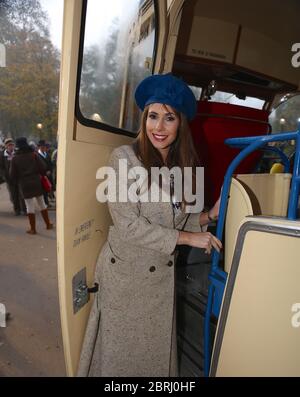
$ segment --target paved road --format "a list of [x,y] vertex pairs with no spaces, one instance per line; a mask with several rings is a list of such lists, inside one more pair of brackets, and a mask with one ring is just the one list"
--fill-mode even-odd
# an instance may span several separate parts
[[[23,216],[16,217],[12,212],[6,188],[3,183],[0,187],[0,303],[4,304],[11,317],[8,321],[5,328],[0,328],[0,376],[10,377],[19,376],[23,377],[38,376],[65,376],[65,372],[59,313],[57,278],[56,241],[55,230],[47,231],[38,213],[37,226],[38,234],[34,236],[25,233],[27,226],[27,217]],[[50,211],[50,218],[55,222],[55,211]]]

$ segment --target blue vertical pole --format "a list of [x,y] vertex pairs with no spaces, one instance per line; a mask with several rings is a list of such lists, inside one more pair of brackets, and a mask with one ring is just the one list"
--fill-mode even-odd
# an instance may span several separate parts
[[291,189],[289,201],[288,212],[288,219],[295,220],[297,217],[298,202],[299,198],[300,189],[300,123],[299,123],[296,141],[296,147],[294,163],[292,180],[291,185]]
[[204,376],[207,377],[209,376],[210,364],[211,351],[210,350],[211,343],[210,332],[210,323],[212,308],[214,292],[214,286],[210,284],[208,293],[208,297],[205,316],[204,325]]

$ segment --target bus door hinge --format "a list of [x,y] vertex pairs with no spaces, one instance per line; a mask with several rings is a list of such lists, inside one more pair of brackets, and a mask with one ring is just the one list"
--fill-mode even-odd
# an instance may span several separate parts
[[89,288],[88,287],[86,281],[86,268],[81,269],[77,274],[75,274],[72,280],[73,307],[73,312],[74,314],[78,312],[89,300],[89,294],[93,293],[97,293],[99,289],[99,284],[95,283],[93,287]]

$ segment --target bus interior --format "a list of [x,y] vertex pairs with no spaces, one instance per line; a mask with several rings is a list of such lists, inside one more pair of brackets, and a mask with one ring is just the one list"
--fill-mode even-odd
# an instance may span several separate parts
[[[105,48],[106,54],[111,54],[110,73],[105,68],[105,60],[92,59],[99,38],[88,24],[98,23],[92,18],[95,0],[65,0],[62,64],[60,91],[58,166],[59,170],[58,193],[58,255],[60,306],[66,365],[69,375],[75,375],[92,297],[84,286],[93,286],[93,274],[98,253],[104,241],[111,221],[106,206],[96,202],[96,169],[105,164],[112,149],[117,146],[130,143],[137,133],[139,112],[133,102],[134,89],[141,78],[153,73],[172,73],[186,81],[192,87],[198,102],[197,116],[190,125],[195,146],[205,173],[205,207],[210,208],[219,196],[222,186],[222,225],[211,224],[209,230],[220,235],[225,248],[221,255],[207,255],[201,250],[182,247],[179,252],[176,271],[179,376],[300,376],[299,330],[291,325],[292,305],[300,300],[297,282],[300,275],[299,263],[300,229],[298,206],[299,155],[300,146],[297,115],[291,121],[272,120],[275,111],[299,96],[300,69],[292,65],[292,46],[299,38],[299,22],[300,3],[295,0],[256,0],[251,2],[212,0],[148,0],[134,1],[136,18],[130,18],[126,38],[121,40],[112,29]],[[122,63],[122,80],[117,86],[112,83],[118,71],[117,63]],[[285,169],[279,173],[270,173],[272,164],[282,162]],[[232,163],[244,150],[248,151],[233,167]],[[122,46],[124,54],[118,58],[112,57]],[[106,83],[97,84],[103,77],[103,69],[108,76]],[[98,40],[88,41],[93,34]],[[117,43],[113,53],[111,45]]]

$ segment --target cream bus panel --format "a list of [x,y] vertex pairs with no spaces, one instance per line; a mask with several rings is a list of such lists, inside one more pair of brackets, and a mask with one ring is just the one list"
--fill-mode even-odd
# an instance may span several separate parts
[[299,300],[299,290],[300,268],[299,263],[300,241],[300,222],[277,219],[257,218],[253,217],[245,220],[238,237],[237,246],[230,274],[227,283],[215,341],[211,371],[211,376],[300,376],[300,347],[299,328],[295,327],[293,307]]
[[76,133],[75,131],[76,140],[87,143],[94,143],[98,145],[105,146],[109,146],[113,147],[118,146],[129,144],[133,138],[123,135],[113,133],[106,131],[101,131],[98,129],[89,127],[87,128],[78,122],[76,124]]
[[274,85],[267,88],[276,90],[282,82],[295,86],[299,85],[299,68],[293,67],[291,61],[293,56],[292,45],[299,42],[299,24],[298,17],[300,10],[300,3],[293,0],[286,0],[283,8],[278,0],[260,0],[245,4],[238,0],[215,0],[204,2],[199,0],[185,2],[181,29],[176,51],[178,56],[190,56],[196,60],[188,59],[198,65],[200,60],[213,62],[218,61],[222,63],[229,64],[243,71],[260,75],[262,79],[267,78],[275,80]]
[[[233,63],[234,59],[234,54],[238,32],[238,25],[219,20],[211,19],[195,16],[193,20],[192,28],[188,45],[187,53],[186,55],[208,59],[218,60],[224,62]],[[213,35],[209,33],[213,31]]]
[[291,49],[291,43],[282,43],[274,40],[260,33],[243,27],[240,38],[236,61],[237,65],[280,80],[286,81],[293,84],[298,85],[299,81],[299,70],[293,67],[291,63],[292,54]]
[[64,181],[64,198],[62,202],[62,190],[61,181],[58,185],[58,195],[59,199],[58,208],[58,238],[59,242],[58,249],[60,296],[62,330],[68,375],[75,375],[83,338],[91,304],[93,300],[93,294],[90,295],[90,302],[75,313],[74,308],[74,296],[73,279],[83,269],[86,273],[86,286],[93,287],[94,280],[94,271],[97,257],[107,235],[108,227],[112,224],[106,204],[98,202],[96,198],[96,189],[101,181],[96,180],[96,173],[99,168],[107,165],[110,153],[114,147],[130,142],[130,138],[97,130],[89,130],[78,124],[78,132],[77,137],[91,141],[91,143],[76,141],[69,141],[64,156],[66,166],[64,174],[60,173],[59,177]]

